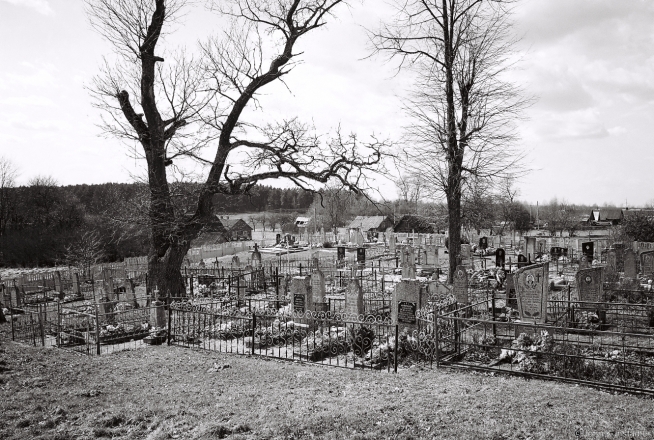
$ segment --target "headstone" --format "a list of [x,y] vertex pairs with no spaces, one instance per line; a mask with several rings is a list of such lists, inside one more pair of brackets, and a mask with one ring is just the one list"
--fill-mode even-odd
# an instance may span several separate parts
[[293,312],[302,313],[313,310],[313,299],[311,281],[311,276],[295,276],[291,282],[291,290],[292,310]]
[[357,230],[355,232],[355,242],[358,247],[363,246],[364,242],[364,237],[361,231]]
[[636,278],[638,274],[637,265],[636,253],[631,249],[626,249],[624,255],[624,274],[625,278],[629,278],[632,279]]
[[106,294],[111,301],[115,301],[117,299],[116,296],[114,286],[113,278],[108,272],[104,271],[102,273],[102,286]]
[[236,255],[235,254],[232,258],[232,264],[234,265],[238,265],[240,264],[240,260],[238,256]]
[[80,281],[78,273],[73,273],[72,276],[72,290],[74,295],[77,296],[81,295],[81,292]]
[[514,279],[518,301],[518,308],[521,320],[526,320],[533,321],[540,324],[545,323],[546,319],[547,295],[549,284],[548,278],[549,274],[549,263],[541,263],[522,268],[517,271]]
[[364,264],[365,264],[366,256],[365,248],[361,247],[357,248],[357,263]]
[[526,256],[521,254],[519,254],[518,257],[518,268],[524,267],[524,266],[528,265],[528,260]]
[[415,259],[413,247],[409,246],[405,246],[402,251],[402,279],[415,279],[416,275]]
[[150,323],[153,327],[160,328],[166,328],[167,326],[166,312],[164,308],[164,303],[160,301],[154,301],[150,309],[150,317],[151,321]]
[[527,258],[528,262],[533,261],[534,261],[536,253],[536,237],[525,237],[525,257]]
[[389,237],[389,252],[392,254],[394,254],[396,250],[396,238],[394,234],[391,234]]
[[641,260],[642,274],[650,280],[654,275],[654,251],[647,251],[640,254]]
[[62,282],[61,275],[59,271],[55,271],[54,274],[54,290],[62,296],[61,300],[62,298],[63,300],[64,288]]
[[340,261],[344,261],[345,259],[345,247],[341,246],[337,247],[337,260]]
[[104,296],[98,301],[98,318],[101,322],[112,323],[114,320],[115,316],[114,312],[114,308],[115,302],[112,302],[108,297]]
[[579,270],[586,269],[592,267],[592,265],[588,259],[588,256],[582,254],[579,259]]
[[417,310],[421,308],[421,286],[419,282],[414,280],[403,280],[395,286],[395,290],[392,298],[391,315],[393,325],[398,325],[401,330],[407,329],[412,331],[417,329],[417,318],[416,314]]
[[495,255],[496,257],[496,261],[495,263],[496,267],[502,267],[502,269],[505,265],[505,250],[502,248],[498,248]]
[[262,258],[261,254],[258,249],[258,245],[256,242],[254,245],[254,250],[251,255],[251,259],[253,267],[261,267],[262,262]]
[[21,289],[17,284],[14,284],[14,286],[10,288],[10,303],[12,307],[21,307],[23,304],[23,297]]
[[479,248],[484,250],[488,248],[488,238],[486,237],[481,237],[479,240]]
[[358,280],[359,279],[354,278],[349,281],[345,293],[345,313],[349,316],[354,317],[354,316],[358,317],[364,314],[363,291]]
[[456,269],[453,276],[453,293],[459,306],[459,307],[467,305],[469,303],[468,288],[468,275],[465,269],[461,264]]
[[432,245],[428,244],[429,245],[425,245],[425,259],[424,264],[428,266],[437,266],[438,264],[438,248],[436,245]]
[[616,251],[616,268],[617,272],[624,272],[624,265],[625,247],[624,243],[616,243],[615,242],[614,247]]
[[321,227],[321,237],[322,243],[326,243],[327,242],[326,233],[324,227]]
[[130,279],[125,279],[123,283],[123,287],[125,288],[126,300],[126,301],[134,306],[138,306],[136,299],[134,284],[134,282]]
[[587,257],[587,260],[592,261],[592,260],[594,256],[594,242],[585,242],[583,243],[582,244],[582,254]]
[[599,303],[604,302],[603,287],[603,267],[598,267],[596,268],[592,268],[580,270],[576,274],[575,278],[578,292],[579,300],[583,302]]
[[277,233],[276,236],[276,245],[281,243],[281,234]]
[[470,260],[471,256],[471,246],[468,244],[461,244],[461,249],[460,253],[463,260]]
[[322,271],[316,269],[311,275],[311,286],[313,299],[314,303],[324,303],[325,301],[326,288],[325,287],[325,277]]
[[619,278],[617,268],[617,258],[615,249],[609,249],[607,252],[607,262],[605,276],[606,281],[611,282],[616,282]]

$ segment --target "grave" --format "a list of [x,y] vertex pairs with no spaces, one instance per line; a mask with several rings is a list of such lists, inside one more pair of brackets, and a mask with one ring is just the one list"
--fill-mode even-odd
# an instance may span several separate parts
[[495,263],[496,267],[499,267],[504,268],[505,264],[505,250],[502,248],[497,248],[495,256],[496,256]]
[[311,276],[294,276],[291,282],[291,298],[292,310],[293,312],[302,313],[313,310],[313,301],[311,281]]
[[232,258],[232,264],[237,266],[240,265],[240,260],[238,256],[236,255],[235,254]]
[[365,265],[366,255],[365,248],[361,247],[357,248],[357,263],[361,265]]
[[616,243],[615,242],[614,247],[616,251],[616,268],[617,272],[624,272],[624,265],[625,247],[624,243]]
[[640,258],[641,256],[641,262],[642,274],[649,279],[653,279],[651,278],[654,277],[654,251],[647,251],[641,253]]
[[357,278],[349,280],[345,293],[345,312],[347,316],[352,318],[356,317],[358,319],[359,316],[364,315],[363,291]]
[[525,252],[524,254],[527,259],[528,263],[534,261],[536,253],[536,237],[525,237]]
[[482,237],[479,239],[479,243],[478,247],[483,250],[484,250],[488,248],[488,238],[486,237]]
[[77,273],[73,273],[72,276],[72,287],[73,295],[77,296],[81,296],[81,292],[79,276]]
[[638,274],[637,265],[636,253],[631,249],[626,249],[624,255],[624,277],[630,279],[636,278]]
[[424,264],[428,266],[436,266],[439,264],[438,257],[438,246],[434,245],[429,245],[425,245],[425,259]]
[[518,268],[525,267],[527,264],[528,266],[528,260],[526,256],[522,254],[519,254],[518,257]]
[[470,260],[471,256],[471,246],[468,244],[461,244],[461,249],[460,253],[463,260]]
[[396,238],[394,234],[391,234],[389,237],[389,252],[392,254],[394,254],[396,250]]
[[586,242],[582,243],[582,254],[587,257],[587,261],[592,261],[594,257],[594,242]]
[[[583,302],[599,303],[604,301],[603,286],[604,279],[603,278],[603,269],[601,266],[596,268],[591,268],[579,270],[575,276],[579,300]],[[594,308],[594,305],[589,307]]]
[[337,249],[337,260],[340,261],[344,261],[345,259],[345,247],[341,246],[338,246]]
[[59,271],[55,271],[54,276],[54,289],[59,295],[61,300],[64,296],[64,288],[62,282],[61,275]]
[[164,303],[160,301],[154,301],[150,310],[150,317],[152,326],[158,328],[167,328],[167,319],[166,312],[164,307]]
[[517,303],[516,291],[515,289],[514,274],[510,273],[507,273],[506,276],[505,286],[506,290],[506,305],[516,310],[518,306]]
[[465,269],[462,265],[458,265],[453,275],[453,293],[457,302],[460,308],[462,306],[468,305],[469,301],[468,290],[468,275]]
[[542,263],[525,267],[520,269],[516,272],[514,280],[518,302],[518,308],[521,320],[528,320],[538,324],[544,324],[546,320],[547,296],[549,285],[549,263]]
[[109,300],[113,301],[117,300],[114,287],[113,279],[108,272],[102,270],[102,287]]
[[251,255],[251,259],[253,267],[261,267],[262,261],[262,257],[260,252],[258,249],[258,245],[256,242],[254,245],[254,250]]
[[607,252],[607,262],[605,274],[605,280],[608,282],[614,282],[618,281],[617,261],[616,250],[614,249],[609,249]]
[[123,283],[123,286],[125,290],[125,294],[126,296],[125,301],[136,307],[138,306],[138,304],[136,300],[136,297],[134,283],[131,279],[125,279]]
[[358,230],[357,230],[354,232],[355,236],[355,242],[358,247],[359,247],[363,246],[364,242],[364,238],[362,233]]
[[324,304],[325,302],[326,287],[325,286],[325,277],[322,271],[318,269],[311,274],[311,286],[314,304]]
[[402,279],[416,279],[416,272],[414,252],[413,248],[410,246],[406,246],[402,251]]
[[392,297],[391,316],[393,325],[399,325],[400,331],[407,330],[411,332],[418,329],[416,313],[421,307],[421,287],[420,282],[413,280],[403,280],[395,286],[395,290]]

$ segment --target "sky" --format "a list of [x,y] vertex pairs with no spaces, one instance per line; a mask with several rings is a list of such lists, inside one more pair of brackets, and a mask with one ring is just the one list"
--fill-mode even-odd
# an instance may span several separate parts
[[[517,69],[510,75],[528,94],[538,98],[518,126],[521,138],[518,148],[526,153],[525,165],[532,171],[517,184],[521,201],[546,203],[555,198],[577,204],[612,204],[633,207],[654,203],[654,146],[650,135],[654,124],[654,3],[650,0],[521,0],[515,10],[515,29],[521,40],[519,47],[523,55]],[[142,164],[128,155],[130,147],[113,138],[103,136],[99,125],[102,112],[93,106],[88,89],[105,56],[111,57],[112,48],[91,28],[81,0],[0,0],[0,156],[10,160],[19,170],[18,184],[24,184],[37,175],[54,177],[60,184],[130,182],[142,169]],[[263,117],[299,116],[326,133],[340,126],[343,131],[399,139],[407,120],[401,112],[402,99],[412,80],[379,57],[371,57],[365,28],[376,28],[381,20],[388,19],[392,10],[383,0],[354,0],[349,7],[337,11],[337,18],[299,44],[303,62],[287,78],[288,89],[275,85],[262,97]],[[196,5],[163,43],[168,50],[183,46],[193,50],[197,41],[222,31],[225,20]],[[393,197],[396,189],[388,177],[379,177],[376,181],[384,197]]]

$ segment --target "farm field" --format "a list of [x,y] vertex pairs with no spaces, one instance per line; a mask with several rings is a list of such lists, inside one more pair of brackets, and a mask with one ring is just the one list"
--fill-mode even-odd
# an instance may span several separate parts
[[8,341],[9,325],[0,325],[0,439],[84,439],[103,438],[126,439],[292,439],[315,438],[338,439],[414,439],[418,438],[537,439],[596,438],[649,439],[654,431],[654,402],[651,398],[603,392],[595,389],[552,382],[447,370],[424,370],[419,367],[400,369],[398,374],[372,371],[355,371],[172,347],[145,347],[97,357],[89,357],[61,350],[28,347]]

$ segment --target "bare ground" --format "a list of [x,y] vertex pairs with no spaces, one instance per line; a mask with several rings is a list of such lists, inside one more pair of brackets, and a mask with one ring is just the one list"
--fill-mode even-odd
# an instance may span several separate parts
[[609,393],[579,386],[502,376],[485,375],[447,370],[402,369],[399,373],[357,371],[172,347],[146,347],[91,358],[59,349],[34,348],[13,343],[7,339],[8,324],[0,325],[0,439],[84,439],[103,438],[126,439],[289,439],[312,438],[341,439],[433,438],[444,439],[509,439],[622,438],[649,439],[654,437],[654,401],[645,397]]

